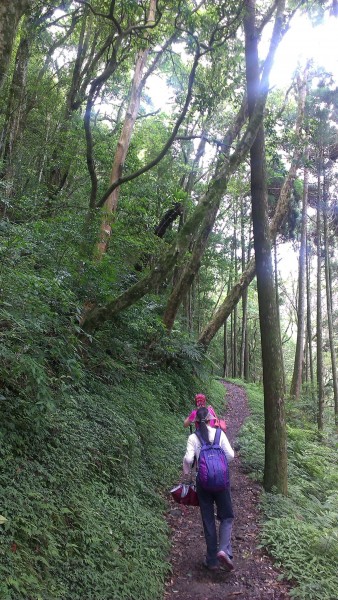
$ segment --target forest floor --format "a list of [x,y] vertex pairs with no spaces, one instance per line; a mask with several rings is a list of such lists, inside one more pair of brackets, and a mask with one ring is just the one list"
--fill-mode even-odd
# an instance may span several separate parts
[[[164,600],[288,600],[290,585],[279,580],[280,571],[274,566],[272,560],[262,549],[258,549],[261,514],[258,506],[261,488],[247,476],[242,465],[239,450],[230,466],[232,498],[235,516],[232,540],[235,570],[229,573],[224,570],[208,571],[202,564],[205,557],[205,542],[199,508],[175,504],[171,499],[167,515],[167,521],[171,529],[172,539],[170,560],[172,567],[172,573],[166,585]],[[246,394],[243,388],[227,382],[223,382],[226,388],[227,406],[226,412],[227,434],[230,443],[234,446],[239,430],[250,413]]]

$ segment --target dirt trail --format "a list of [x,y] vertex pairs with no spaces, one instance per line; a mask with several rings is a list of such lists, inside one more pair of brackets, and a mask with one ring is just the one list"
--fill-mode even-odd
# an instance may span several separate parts
[[[172,548],[171,553],[172,575],[166,586],[164,600],[289,600],[288,585],[278,580],[279,573],[272,561],[262,550],[257,549],[259,528],[261,516],[258,507],[259,496],[261,488],[247,477],[242,467],[239,451],[230,466],[232,495],[235,517],[232,540],[235,570],[230,573],[220,570],[213,572],[207,571],[202,565],[205,554],[205,543],[199,508],[176,505],[171,499],[167,519],[172,531]],[[246,394],[242,388],[225,381],[227,404],[226,418],[227,422],[227,434],[230,442],[233,446],[238,433],[243,423],[250,414]]]

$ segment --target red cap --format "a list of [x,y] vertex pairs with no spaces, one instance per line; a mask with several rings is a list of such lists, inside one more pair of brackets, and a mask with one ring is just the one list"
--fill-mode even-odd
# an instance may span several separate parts
[[195,397],[195,401],[197,406],[204,406],[206,403],[206,396],[203,394],[196,394]]

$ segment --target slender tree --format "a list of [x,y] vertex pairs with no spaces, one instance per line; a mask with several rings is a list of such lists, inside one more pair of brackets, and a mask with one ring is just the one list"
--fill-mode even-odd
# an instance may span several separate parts
[[321,146],[318,153],[317,162],[317,199],[316,222],[316,238],[317,260],[317,291],[316,334],[317,368],[317,423],[319,431],[323,430],[324,392],[323,367],[323,330],[322,301],[322,220],[321,216],[322,206],[322,179],[323,157],[323,151]]
[[322,295],[322,219],[321,215],[322,207],[322,177],[323,157],[321,148],[319,153],[318,160],[317,191],[317,208],[316,231],[317,261],[317,331],[316,336],[317,358],[317,420],[318,428],[321,432],[324,426],[324,386],[323,363],[323,318]]
[[[244,289],[242,296],[242,316],[241,339],[240,366],[240,377],[248,382],[248,309],[248,290]],[[250,243],[248,246],[248,251],[245,242],[245,224],[244,201],[243,195],[241,197],[241,267],[242,273],[245,269],[246,263],[246,252],[248,252],[248,261],[250,259]]]
[[[142,91],[146,80],[143,76],[146,65],[150,47],[150,42],[146,36],[144,47],[138,51],[134,70],[134,74],[131,86],[129,101],[124,121],[119,139],[117,144],[111,172],[110,183],[111,184],[120,178],[122,174],[124,164],[129,147],[133,130],[139,110]],[[111,234],[111,215],[116,211],[117,207],[119,192],[120,187],[116,187],[107,198],[104,205],[104,215],[101,223],[100,232],[100,240],[98,246],[98,254],[101,256],[106,252],[109,238]],[[146,25],[148,27],[153,26],[155,22],[156,8],[157,0],[150,0],[149,10]]]
[[310,381],[311,397],[313,401],[313,404],[315,404],[315,387],[314,364],[312,342],[313,344],[312,322],[311,317],[312,313],[311,296],[311,248],[308,242],[307,246],[306,257],[306,312],[307,316],[306,325],[306,333],[308,352],[308,364],[310,377]]
[[[238,323],[237,304],[234,308],[232,315],[233,321],[233,329],[232,352],[233,359],[232,362],[232,369],[233,377],[236,378],[237,376],[237,367],[238,345]],[[238,277],[238,271],[237,248],[237,207],[235,201],[234,212],[234,222],[233,243],[234,262],[233,260],[234,268],[234,278],[237,279]]]
[[302,380],[302,373],[304,358],[304,344],[305,322],[305,293],[306,271],[306,263],[307,235],[307,209],[308,187],[308,165],[307,165],[309,153],[307,148],[304,155],[305,164],[304,167],[304,180],[302,206],[302,211],[301,234],[299,259],[298,282],[297,324],[297,334],[296,349],[292,381],[290,391],[290,396],[297,401],[300,396]]
[[[333,393],[334,399],[334,404],[335,422],[338,423],[338,389],[337,368],[336,351],[334,337],[334,332],[332,310],[332,285],[330,263],[329,242],[328,235],[329,237],[328,216],[329,209],[328,202],[328,186],[329,188],[327,173],[324,176],[323,201],[323,225],[324,249],[326,293],[327,314],[331,364]],[[327,170],[330,165],[326,165]]]
[[[263,372],[265,428],[265,450],[264,487],[268,492],[275,488],[281,493],[287,494],[287,466],[286,429],[284,409],[284,393],[282,364],[282,352],[277,311],[272,262],[271,245],[267,206],[267,181],[265,167],[265,144],[263,123],[262,121],[250,150],[251,181],[252,212],[260,323]],[[246,73],[249,116],[252,114],[258,95],[260,76],[255,10],[256,10],[255,0],[245,0],[246,12],[244,20],[245,38]]]

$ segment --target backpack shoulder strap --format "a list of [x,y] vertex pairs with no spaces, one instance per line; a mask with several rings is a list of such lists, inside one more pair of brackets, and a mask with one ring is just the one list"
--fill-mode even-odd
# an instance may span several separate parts
[[220,442],[221,430],[220,428],[217,428],[216,431],[213,444],[219,445]]

